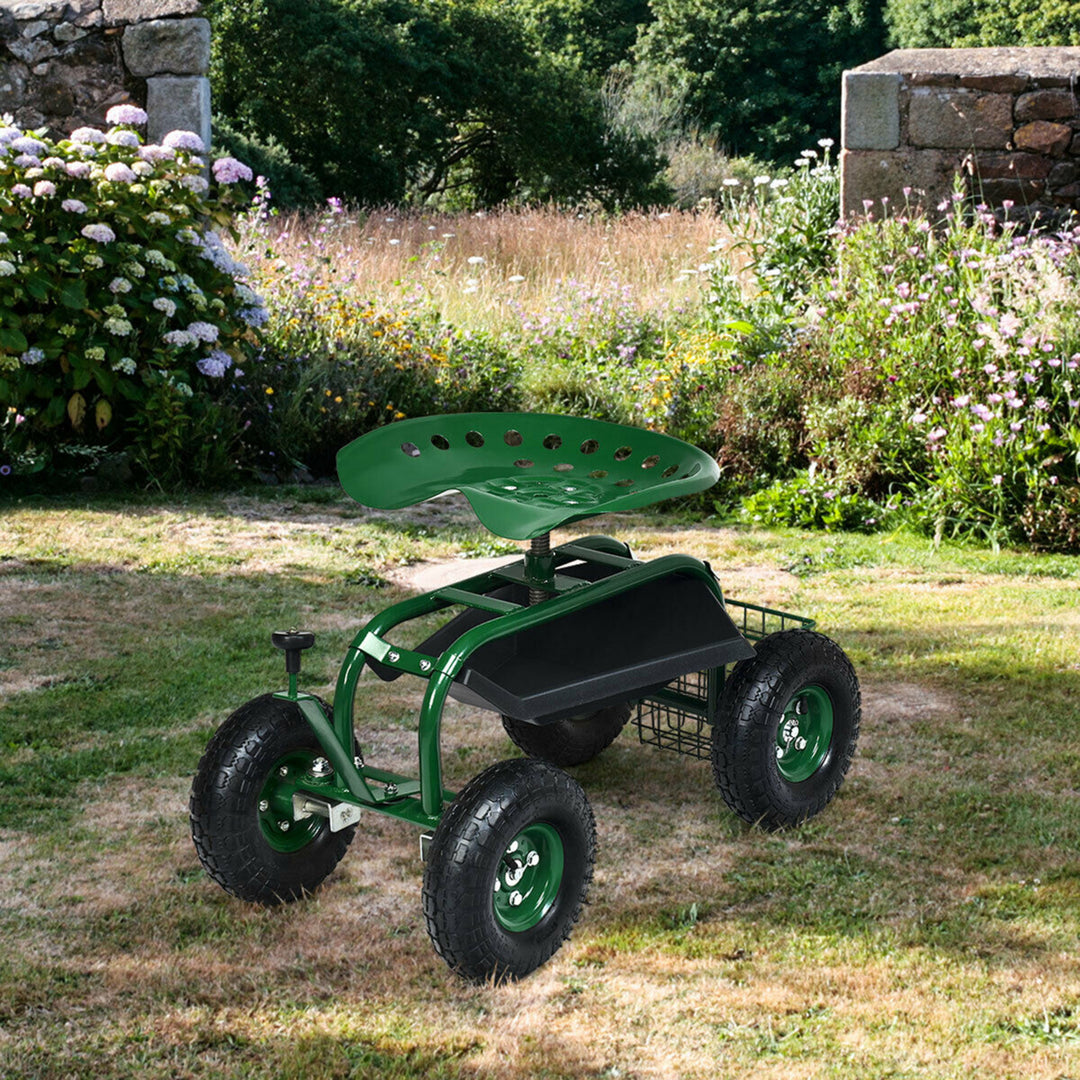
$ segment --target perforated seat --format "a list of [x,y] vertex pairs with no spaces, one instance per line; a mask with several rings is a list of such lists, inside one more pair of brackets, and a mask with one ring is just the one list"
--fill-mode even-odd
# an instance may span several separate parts
[[375,430],[345,446],[337,456],[339,477],[345,492],[362,504],[381,509],[399,509],[456,489],[465,495],[482,524],[495,534],[512,539],[531,539],[559,526],[602,513],[635,508],[710,487],[719,476],[715,461],[699,449],[667,435],[602,421],[548,414],[468,413],[406,420]]

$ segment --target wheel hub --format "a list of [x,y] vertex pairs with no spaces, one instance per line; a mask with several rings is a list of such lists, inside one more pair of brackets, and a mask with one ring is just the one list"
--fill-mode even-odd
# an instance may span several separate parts
[[322,759],[312,750],[298,750],[282,756],[270,770],[257,801],[258,816],[263,836],[274,850],[283,853],[296,852],[312,841],[324,826],[324,818],[314,816],[294,821],[293,796],[300,786],[310,786],[316,781],[325,780],[328,774],[317,763]]
[[498,867],[493,885],[493,903],[496,920],[506,931],[520,933],[538,924],[551,908],[558,894],[563,875],[564,851],[561,837],[553,826],[540,822],[529,826],[517,835],[507,848]]
[[830,752],[834,719],[832,700],[822,686],[810,685],[800,689],[787,703],[777,730],[776,747],[777,767],[782,777],[793,784],[806,780],[823,765]]

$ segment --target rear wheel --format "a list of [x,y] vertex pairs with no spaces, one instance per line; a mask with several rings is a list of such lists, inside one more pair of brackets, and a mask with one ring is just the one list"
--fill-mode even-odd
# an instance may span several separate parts
[[715,780],[729,806],[744,819],[772,830],[798,824],[817,814],[830,802],[843,781],[856,747],[861,714],[860,690],[853,667],[841,648],[822,634],[800,629],[771,634],[756,645],[756,656],[736,664],[725,687],[720,706],[720,721],[713,726],[712,761]]
[[[323,751],[296,703],[265,694],[241,706],[223,723],[207,747],[194,778],[189,805],[192,836],[199,858],[210,877],[235,897],[269,906],[296,900],[313,890],[331,873],[345,853],[355,831],[355,826],[331,833],[327,819],[315,816],[293,821],[292,794],[299,779],[306,777],[318,782],[312,770],[324,777]],[[320,702],[329,717],[330,706]]]
[[448,807],[433,837],[424,874],[423,900],[426,925],[436,951],[457,974],[472,981],[502,981],[524,977],[548,960],[568,937],[579,916],[592,875],[596,840],[593,814],[581,786],[564,772],[542,761],[516,759],[496,764],[472,780]]
[[565,718],[549,724],[537,725],[502,715],[503,726],[512,741],[530,757],[538,758],[562,767],[582,764],[593,759],[609,746],[619,734],[631,715],[630,704],[623,703],[606,707],[581,717]]

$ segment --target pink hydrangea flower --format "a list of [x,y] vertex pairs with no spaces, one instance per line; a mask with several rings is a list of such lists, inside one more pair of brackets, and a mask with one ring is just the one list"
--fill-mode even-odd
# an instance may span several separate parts
[[215,180],[223,184],[230,184],[240,181],[252,181],[254,172],[247,166],[233,157],[224,157],[216,160],[211,167]]
[[106,114],[106,122],[112,125],[118,125],[122,124],[140,126],[146,124],[149,115],[142,108],[129,104],[122,104],[112,107]]
[[24,184],[16,184],[10,189],[13,195],[20,198],[27,198],[32,197],[33,193],[30,187]]
[[93,223],[83,227],[81,231],[82,236],[100,243],[109,243],[115,240],[116,236],[114,232],[108,225],[101,223]]
[[156,144],[152,144],[140,147],[138,153],[140,158],[146,162],[155,163],[175,159],[175,150]]
[[105,167],[105,178],[110,181],[120,183],[130,183],[136,181],[136,174],[125,164],[121,162],[114,162]]
[[71,133],[70,138],[72,142],[87,144],[102,144],[106,142],[106,137],[105,133],[96,128],[88,127],[80,127]]
[[129,148],[137,148],[140,144],[140,140],[138,136],[135,132],[125,129],[119,129],[108,132],[107,140],[109,144]]
[[68,162],[65,166],[65,170],[69,176],[79,179],[84,179],[90,176],[91,170],[91,165],[87,162],[80,161],[78,162]]
[[200,136],[193,132],[182,130],[174,130],[166,135],[163,141],[165,147],[197,153],[204,152],[205,146]]
[[77,199],[70,198],[64,200],[61,205],[62,209],[66,212],[80,214],[86,213],[88,208],[85,203]]
[[56,194],[56,188],[55,184],[47,180],[41,180],[36,183],[33,190],[34,195],[38,197],[44,197],[51,196]]

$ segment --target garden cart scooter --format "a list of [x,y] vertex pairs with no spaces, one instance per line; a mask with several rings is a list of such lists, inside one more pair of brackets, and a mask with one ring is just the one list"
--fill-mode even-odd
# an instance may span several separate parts
[[[194,844],[209,875],[236,897],[268,905],[295,900],[318,887],[340,861],[365,810],[400,818],[421,829],[424,915],[433,946],[455,972],[474,980],[522,977],[546,961],[570,934],[591,881],[596,840],[593,814],[581,786],[562,769],[592,759],[614,740],[633,713],[641,741],[711,760],[716,782],[729,805],[745,819],[773,829],[800,823],[825,807],[841,784],[857,740],[861,704],[855,673],[840,647],[812,630],[812,620],[725,598],[708,564],[681,553],[641,563],[620,540],[592,534],[552,547],[550,530],[602,513],[630,509],[706,488],[719,477],[715,462],[700,450],[671,437],[610,423],[553,415],[467,414],[409,420],[376,430],[344,447],[337,460],[345,492],[369,507],[400,509],[454,489],[464,494],[482,523],[499,536],[530,541],[522,560],[394,604],[371,619],[351,643],[337,680],[333,706],[297,689],[301,653],[315,643],[313,633],[276,631],[271,642],[285,653],[289,690],[256,698],[233,713],[213,737],[195,775],[190,804]],[[418,719],[418,776],[401,776],[366,762],[353,729],[354,697],[364,668],[387,682],[408,674],[425,684]],[[494,763],[456,794],[443,788],[439,725],[447,697],[492,711],[527,757]],[[394,644],[392,631],[409,620],[441,612],[449,619],[414,649]]]

